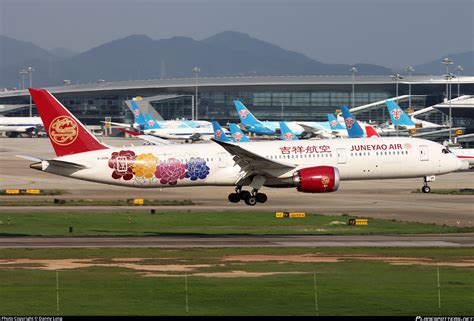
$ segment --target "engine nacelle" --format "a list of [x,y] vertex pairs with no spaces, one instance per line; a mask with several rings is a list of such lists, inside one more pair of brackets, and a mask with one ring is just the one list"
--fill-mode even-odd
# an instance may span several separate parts
[[330,166],[318,166],[314,167],[304,168],[295,172],[293,176],[293,184],[297,187],[298,191],[308,193],[320,193],[333,192],[337,190],[340,182],[340,177],[338,169],[334,167]]

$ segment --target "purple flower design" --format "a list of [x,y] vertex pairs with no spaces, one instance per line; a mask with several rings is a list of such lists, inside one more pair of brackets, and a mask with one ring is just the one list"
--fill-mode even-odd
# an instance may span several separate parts
[[113,152],[108,162],[108,166],[114,170],[112,174],[112,178],[117,179],[123,178],[125,180],[130,180],[134,177],[132,167],[136,157],[134,152],[129,150],[122,151],[117,152]]
[[206,161],[202,158],[198,157],[195,158],[193,156],[188,163],[187,161],[186,167],[187,171],[185,177],[189,178],[193,181],[194,181],[198,179],[205,179],[209,174],[209,172],[210,168],[206,165]]
[[160,184],[165,184],[176,185],[178,180],[185,178],[186,165],[181,163],[176,158],[171,158],[166,161],[161,162],[156,168],[155,176],[160,179]]

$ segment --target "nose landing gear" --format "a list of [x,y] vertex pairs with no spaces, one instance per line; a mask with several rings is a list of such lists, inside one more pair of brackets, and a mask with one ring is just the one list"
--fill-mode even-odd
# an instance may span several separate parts
[[424,184],[422,188],[421,189],[423,193],[430,193],[431,191],[431,189],[429,185],[428,186],[428,182],[434,181],[435,180],[435,176],[427,176],[423,177],[423,182]]

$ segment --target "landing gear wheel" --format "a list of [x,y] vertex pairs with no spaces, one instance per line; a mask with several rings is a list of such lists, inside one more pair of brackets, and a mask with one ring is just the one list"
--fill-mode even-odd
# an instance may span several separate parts
[[431,189],[428,185],[424,185],[422,188],[422,192],[425,193],[430,193]]
[[245,199],[245,203],[250,206],[255,206],[257,202],[257,198],[254,196],[250,196],[246,198]]
[[248,198],[252,196],[250,192],[248,191],[241,191],[240,193],[240,197],[242,200],[246,200]]
[[230,193],[228,196],[228,200],[233,203],[238,203],[241,199],[240,195],[237,193]]
[[261,203],[265,203],[267,200],[267,195],[263,193],[257,193],[256,196],[257,202]]

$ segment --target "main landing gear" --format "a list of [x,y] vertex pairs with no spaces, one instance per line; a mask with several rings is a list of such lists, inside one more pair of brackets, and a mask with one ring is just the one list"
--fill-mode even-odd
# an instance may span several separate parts
[[265,203],[267,200],[267,195],[263,193],[258,193],[258,189],[252,189],[252,191],[251,192],[243,190],[242,189],[241,187],[237,187],[234,193],[229,194],[228,198],[230,202],[235,203],[237,203],[241,201],[239,200],[244,200],[244,201],[247,205],[252,206],[256,205],[258,203]]
[[423,193],[430,193],[431,191],[431,189],[429,185],[428,186],[428,182],[434,181],[435,180],[435,176],[427,176],[423,177],[423,182],[424,184],[422,188],[421,189]]

